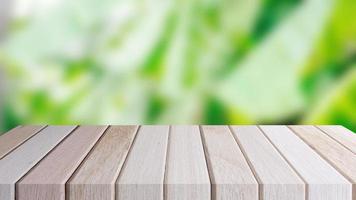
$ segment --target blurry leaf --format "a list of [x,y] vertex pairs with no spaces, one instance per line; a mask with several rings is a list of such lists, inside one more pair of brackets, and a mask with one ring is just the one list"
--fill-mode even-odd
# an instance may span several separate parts
[[95,61],[93,56],[86,56],[86,57],[76,60],[65,60],[64,67],[64,79],[69,82],[74,80],[81,76],[82,75],[88,75],[88,74],[95,78],[99,78],[103,76],[104,72],[104,69]]
[[310,104],[314,104],[325,93],[337,82],[339,78],[349,71],[353,63],[356,63],[356,25],[354,22],[354,18],[356,7],[356,1],[350,0],[340,0],[335,2],[334,10],[322,36],[317,40],[316,47],[302,71],[301,84],[304,96],[305,96]]
[[284,118],[288,118],[293,115],[300,112],[304,107],[304,100],[298,86],[298,71],[313,49],[313,41],[319,36],[326,19],[327,20],[332,7],[332,1],[326,1],[315,0],[311,1],[304,1],[297,9],[294,14],[290,16],[275,30],[249,55],[233,73],[215,89],[220,98],[230,106],[234,107],[247,114],[252,120],[259,121],[278,121]]
[[356,70],[356,66],[354,65],[352,70],[347,74],[345,75],[337,86],[325,96],[321,98],[314,109],[312,109],[308,116],[303,123],[320,124],[337,124],[342,125],[356,132]]
[[12,32],[16,32],[21,31],[26,28],[27,24],[28,26],[29,21],[28,19],[20,18],[21,19],[16,19],[12,21],[11,22],[9,26],[9,30]]
[[[223,4],[222,2],[214,1],[207,1],[206,3],[194,4],[194,7],[197,13],[196,15],[199,17],[202,17],[207,25],[213,29],[218,30],[220,27],[221,29],[221,18],[222,12],[223,10],[221,5]],[[202,23],[200,24],[205,24],[203,23]]]
[[324,94],[328,92],[328,91],[342,76],[350,71],[353,63],[356,63],[356,54],[355,57],[344,60],[337,62],[333,61],[329,61],[329,63],[327,63],[321,68],[316,71],[310,73],[303,76],[301,83],[301,87],[307,100],[309,101],[308,104],[313,104],[321,98],[322,98]]
[[242,38],[236,42],[236,43],[237,44],[233,43],[234,49],[229,52],[223,57],[223,61],[220,68],[218,69],[216,74],[217,76],[217,80],[219,80],[223,79],[231,73],[235,69],[246,56],[252,50],[254,45],[252,39],[248,38]]
[[205,124],[214,124],[218,125],[231,124],[252,124],[253,122],[244,114],[239,111],[235,108],[231,107],[228,107],[217,99],[209,96],[204,98],[206,102],[205,104],[203,116],[204,117],[203,122]]
[[205,113],[203,114],[204,118],[203,123],[206,124],[227,124],[229,121],[228,114],[229,110],[220,102],[216,99],[211,98],[207,98],[206,103],[204,110]]
[[276,0],[264,0],[262,8],[263,8],[258,16],[257,21],[254,28],[252,37],[256,40],[260,40],[261,39],[278,25],[280,21],[284,20],[288,15],[292,13],[293,9],[297,8],[302,1],[300,0],[286,0],[282,1]]
[[[50,121],[55,123],[64,124],[76,124],[74,123],[79,121],[77,120],[72,118],[73,112],[75,112],[75,108],[84,101],[85,101],[88,96],[89,92],[90,93],[97,88],[91,84],[86,84],[88,85],[84,85],[77,89],[73,92],[66,98],[61,101],[57,99],[52,101],[56,104],[52,109],[52,113],[49,113],[48,115]],[[97,112],[99,112],[97,110],[93,109]],[[88,123],[90,122],[88,118]]]
[[[355,68],[356,48],[356,24],[354,20],[356,5],[354,0],[288,0],[284,1],[270,0],[231,1],[227,0],[177,1],[151,0],[146,1],[84,0],[64,1],[38,1],[26,18],[15,18],[12,24],[12,30],[0,48],[0,64],[5,66],[10,82],[11,97],[7,103],[7,109],[2,112],[5,127],[11,127],[18,123],[42,122],[66,124],[77,123],[117,123],[124,124],[147,123],[211,123],[215,124],[230,123],[238,124],[265,123],[291,124],[301,121],[307,109],[313,111],[305,122],[340,123],[350,128],[354,127],[355,89],[334,89],[340,91],[328,98],[331,88]],[[326,99],[331,99],[325,107],[320,105]]]
[[142,72],[144,76],[149,76],[153,77],[158,78],[162,73],[163,68],[162,63],[164,61],[164,57],[166,54],[171,42],[173,34],[175,30],[177,19],[177,15],[173,11],[167,18],[164,27],[164,31],[163,31],[159,41],[156,44],[150,54],[145,58],[146,62],[143,65]]
[[3,104],[3,109],[0,110],[2,111],[1,116],[2,121],[0,124],[0,135],[6,131],[7,131],[21,124],[23,124],[23,120],[18,116],[16,114],[12,108],[12,106],[8,104],[4,105]]
[[104,44],[106,45],[108,49],[112,49],[119,48],[123,44],[125,40],[134,28],[134,27],[138,24],[131,21],[127,22],[123,25],[124,26],[119,27],[117,31],[115,31],[113,36],[109,37],[106,43]]
[[52,110],[53,106],[53,100],[52,102],[49,98],[48,92],[39,90],[34,92],[28,96],[29,108],[31,108],[35,113],[32,114],[47,114],[48,111]]
[[161,97],[157,95],[154,95],[150,97],[147,102],[148,103],[148,107],[146,113],[146,117],[145,121],[150,124],[155,123],[156,123],[160,116],[163,112],[166,106],[165,100]]
[[[197,84],[199,84],[207,86],[221,80],[223,78],[238,66],[239,62],[253,47],[250,37],[257,14],[260,9],[262,2],[257,0],[245,1],[232,1],[224,0],[222,1],[213,1],[201,2],[193,7],[189,22],[188,43],[186,63],[184,65],[186,76],[184,80],[187,85],[193,85],[195,80]],[[211,25],[212,20],[214,25]],[[208,14],[211,12],[215,14]],[[194,81],[192,77],[195,77]]]

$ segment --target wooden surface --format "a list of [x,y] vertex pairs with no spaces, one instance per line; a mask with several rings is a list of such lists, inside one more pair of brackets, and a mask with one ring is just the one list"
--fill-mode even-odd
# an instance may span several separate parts
[[0,162],[0,200],[15,200],[15,183],[30,170],[49,152],[63,139],[73,130],[74,130],[75,126],[49,126],[20,146],[15,150],[11,153],[4,157]]
[[45,127],[43,126],[20,126],[11,130],[6,134],[0,136],[0,160],[7,154],[18,147],[20,145],[39,131]]
[[65,199],[65,184],[97,141],[100,137],[107,127],[105,126],[82,126],[77,129],[62,143],[57,147],[24,177],[17,185],[17,200],[36,200],[40,199],[63,200]]
[[355,154],[345,147],[321,131],[317,128],[313,126],[290,126],[293,131],[308,144],[325,159],[327,160],[347,178],[353,185],[353,200],[356,200],[356,158]]
[[114,184],[123,165],[125,159],[133,142],[138,126],[111,126],[106,132],[95,148],[75,174],[68,184],[68,199],[75,200],[75,199],[96,200],[109,200],[115,199],[115,189]]
[[19,126],[0,137],[0,200],[126,200],[158,200],[162,199],[175,200],[288,200],[356,200],[356,153],[356,135],[342,126],[195,126],[133,126]]
[[203,147],[198,126],[172,126],[169,137],[169,142],[166,166],[166,176],[165,180],[166,188],[166,199],[172,200],[179,199],[210,200],[210,181],[205,159]]
[[243,154],[235,141],[233,136],[227,126],[202,126],[202,134],[206,150],[206,153],[208,161],[208,165],[210,173],[211,181],[213,185],[213,199],[241,199],[258,200],[258,184]]
[[308,200],[314,200],[337,199],[339,200],[348,199],[352,198],[349,192],[352,186],[352,184],[347,180],[311,148],[290,130],[284,126],[260,126],[265,134],[276,147],[295,170],[303,179],[307,183],[308,193]]
[[238,142],[245,153],[246,157],[250,162],[254,171],[255,171],[258,179],[263,185],[263,189],[260,195],[266,200],[301,200],[305,198],[305,186],[303,182],[297,174],[288,164],[279,153],[256,126],[232,126],[233,132]]
[[352,132],[344,127],[343,126],[339,126],[321,125],[323,126],[318,126],[319,129],[323,131],[328,135],[343,145],[347,148],[351,150],[352,152],[356,154],[356,134],[352,134]]
[[121,175],[117,182],[117,199],[153,199],[158,200],[163,199],[163,187],[167,149],[169,128],[168,126],[142,126],[139,131],[134,145],[131,150],[130,155],[127,160],[126,164],[122,171]]

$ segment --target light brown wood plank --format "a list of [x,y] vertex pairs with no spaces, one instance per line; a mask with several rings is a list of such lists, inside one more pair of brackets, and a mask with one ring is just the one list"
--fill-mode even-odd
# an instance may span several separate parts
[[328,125],[322,125],[320,126],[316,126],[320,129],[325,133],[331,137],[339,142],[354,153],[355,155],[356,153],[356,134],[346,128],[342,126]]
[[308,200],[351,200],[352,184],[347,180],[335,169],[306,144],[287,127],[285,126],[261,126],[261,128],[265,134],[281,153],[308,184]]
[[260,194],[264,200],[304,200],[305,194],[305,184],[283,158],[279,153],[256,126],[232,126],[233,133],[235,134],[237,140],[240,144],[248,159],[251,163],[257,175],[262,187]]
[[165,169],[165,165],[167,148],[169,126],[142,126],[137,135],[135,142],[127,159],[127,161],[118,180],[116,186],[117,190],[116,199],[128,199],[133,200],[146,199],[163,200],[163,185]]
[[67,195],[66,199],[73,200],[115,200],[115,190],[114,185],[130,148],[133,142],[138,126],[110,126],[84,162],[83,162],[81,166],[67,183]]
[[17,148],[19,146],[38,132],[46,126],[25,125],[27,126],[19,126],[15,128],[0,136],[0,160],[10,152]]
[[228,127],[226,126],[202,126],[202,135],[205,146],[205,148],[211,180],[213,185],[212,191],[213,199],[222,200],[228,199],[243,200],[258,200],[258,184],[245,158]]
[[40,132],[13,151],[8,155],[1,160],[0,161],[0,200],[15,200],[15,183],[23,176],[37,163],[49,152],[68,135],[74,130],[75,126],[49,126],[44,129]]
[[200,134],[199,127],[197,126],[172,126],[171,129],[169,139],[168,153],[166,165],[166,177],[165,181],[166,191],[166,200],[192,200],[190,199],[199,200],[210,200],[210,181]]
[[61,143],[20,181],[17,185],[17,200],[65,200],[65,184],[97,141],[106,129],[108,126],[82,126],[78,128]]
[[332,164],[341,173],[352,182],[353,186],[353,200],[356,200],[356,156],[351,151],[340,144],[333,139],[326,135],[314,126],[304,125],[306,126],[289,126],[293,131],[316,151]]

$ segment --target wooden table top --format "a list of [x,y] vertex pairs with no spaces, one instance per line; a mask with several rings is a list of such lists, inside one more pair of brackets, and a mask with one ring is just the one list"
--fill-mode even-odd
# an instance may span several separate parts
[[139,200],[143,199],[150,200],[206,200],[211,199],[236,200],[356,200],[356,134],[341,126],[275,126],[167,126],[163,125],[151,126],[114,126],[19,126],[0,137],[0,200]]

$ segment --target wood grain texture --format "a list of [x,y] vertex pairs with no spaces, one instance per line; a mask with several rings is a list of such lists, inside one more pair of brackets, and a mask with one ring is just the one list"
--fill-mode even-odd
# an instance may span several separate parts
[[13,151],[8,155],[1,160],[0,161],[0,200],[15,200],[15,183],[23,176],[38,162],[59,143],[68,135],[74,130],[75,126],[49,126],[44,129],[40,132]]
[[78,128],[61,143],[20,181],[17,185],[17,200],[65,200],[65,184],[97,141],[106,129],[108,126],[82,126]]
[[331,137],[339,142],[355,154],[356,154],[356,134],[342,126],[324,125],[320,125],[322,126],[316,126],[320,129],[325,133]]
[[177,126],[20,126],[0,137],[0,155],[5,155],[0,161],[0,200],[119,200],[123,199],[136,200],[146,199],[163,200],[207,200],[211,199],[236,200],[356,200],[356,169],[355,136],[352,132],[340,126],[216,126]]
[[265,134],[281,153],[285,158],[301,176],[307,183],[308,191],[308,200],[351,200],[352,184],[348,181],[335,169],[329,164],[290,130],[287,126],[261,126],[261,128]]
[[124,199],[137,200],[146,199],[163,200],[163,188],[166,156],[169,131],[169,126],[142,126],[137,135],[135,142],[127,159],[125,167],[124,167],[116,185],[117,189],[117,199]]
[[237,140],[240,144],[248,159],[251,163],[257,175],[262,187],[260,194],[264,200],[304,200],[305,194],[305,187],[304,183],[293,170],[263,134],[257,126],[232,126],[233,133],[234,133]]
[[166,191],[166,200],[189,200],[193,199],[198,200],[210,200],[210,181],[200,134],[199,127],[197,126],[172,126],[171,129],[169,139],[168,152],[166,166],[166,177],[165,181]]
[[212,192],[212,199],[223,200],[258,200],[258,184],[244,156],[229,129],[227,126],[202,126],[202,135],[209,167],[211,180],[213,185]]
[[356,156],[351,151],[340,144],[333,139],[326,135],[314,126],[304,125],[306,126],[289,126],[293,131],[316,151],[332,164],[341,173],[352,182],[353,186],[353,192],[352,196],[353,200],[356,200]]
[[28,139],[32,137],[34,135],[39,131],[45,127],[45,126],[26,125],[28,126],[19,126],[15,128],[0,136],[0,160],[10,152],[17,148],[19,146]]
[[101,139],[96,145],[90,154],[82,164],[81,166],[67,183],[67,198],[70,200],[115,200],[115,183],[126,157],[135,137],[138,126],[110,126]]

